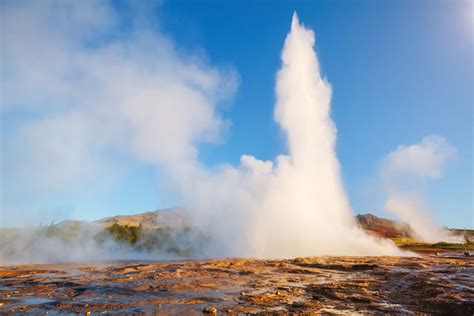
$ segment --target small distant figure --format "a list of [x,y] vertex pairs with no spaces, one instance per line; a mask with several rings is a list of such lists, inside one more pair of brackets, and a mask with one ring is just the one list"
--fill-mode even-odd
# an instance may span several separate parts
[[470,253],[467,251],[465,251],[464,254],[464,256],[470,256]]
[[435,256],[439,256],[439,252],[435,252],[434,254]]

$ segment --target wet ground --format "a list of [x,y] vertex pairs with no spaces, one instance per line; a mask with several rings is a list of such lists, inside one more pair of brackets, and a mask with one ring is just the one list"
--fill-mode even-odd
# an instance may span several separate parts
[[89,313],[93,315],[108,314],[171,314],[190,315],[206,313],[253,314],[322,313],[347,314],[424,313],[450,315],[474,315],[474,258],[460,254],[443,253],[439,255],[427,254],[416,257],[331,257],[299,258],[291,260],[258,260],[232,259],[201,261],[157,262],[126,262],[28,265],[0,267],[0,313],[61,314]]

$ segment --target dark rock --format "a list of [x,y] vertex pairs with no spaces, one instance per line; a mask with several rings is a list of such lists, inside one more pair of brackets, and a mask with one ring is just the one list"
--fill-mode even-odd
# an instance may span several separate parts
[[213,315],[217,315],[217,308],[213,306],[208,306],[204,308],[203,311],[204,314]]

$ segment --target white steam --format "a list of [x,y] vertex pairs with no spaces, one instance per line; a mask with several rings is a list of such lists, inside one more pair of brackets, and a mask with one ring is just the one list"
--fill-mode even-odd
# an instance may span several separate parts
[[[2,161],[1,166],[2,194],[2,225],[26,225],[50,221],[55,218],[44,218],[49,200],[57,201],[60,208],[74,206],[74,201],[87,201],[92,191],[106,196],[110,187],[130,171],[125,168],[138,168],[148,164],[160,166],[169,161],[188,161],[195,158],[198,144],[204,142],[218,142],[227,123],[216,110],[218,102],[231,97],[237,85],[235,71],[211,67],[199,57],[179,50],[171,39],[161,32],[155,18],[149,15],[155,8],[142,8],[146,3],[134,3],[135,7],[127,7],[127,18],[121,17],[110,1],[21,1],[0,2],[2,50],[2,87],[1,106],[2,124],[1,143]],[[81,214],[70,213],[71,218],[80,218]]]
[[349,254],[399,254],[398,250],[388,242],[382,243],[365,234],[355,225],[347,198],[343,188],[335,149],[336,129],[329,115],[331,91],[329,84],[321,77],[318,61],[313,47],[315,42],[314,33],[300,24],[295,13],[282,53],[282,66],[277,77],[275,119],[287,135],[289,156],[280,155],[275,162],[259,160],[249,155],[242,156],[240,168],[227,166],[219,173],[210,173],[197,167],[194,162],[187,167],[171,168],[187,200],[203,229],[213,233],[217,254],[274,257]]
[[384,159],[381,176],[387,196],[385,207],[387,211],[399,217],[399,219],[409,224],[416,234],[418,239],[427,242],[449,241],[457,239],[450,235],[448,231],[438,226],[430,215],[426,208],[422,192],[424,182],[428,179],[435,179],[442,176],[446,162],[456,154],[456,149],[448,144],[445,139],[440,136],[433,135],[423,138],[420,143],[408,146],[401,145]]
[[[287,136],[289,154],[277,157],[275,161],[261,161],[250,155],[242,155],[239,166],[222,165],[211,169],[204,167],[198,159],[199,143],[219,141],[226,123],[217,110],[218,101],[231,97],[237,83],[235,73],[210,66],[197,57],[178,50],[171,39],[163,34],[147,15],[149,8],[130,11],[131,21],[123,21],[109,2],[70,1],[54,2],[15,1],[1,3],[4,69],[2,73],[5,93],[2,98],[2,114],[9,119],[8,133],[2,133],[2,182],[15,185],[3,188],[2,219],[14,223],[24,219],[15,215],[51,196],[63,196],[66,201],[84,198],[89,190],[102,190],[120,176],[123,160],[132,160],[135,164],[150,163],[159,169],[168,187],[173,187],[185,201],[193,224],[211,237],[206,255],[221,256],[228,255],[270,257],[325,255],[362,255],[401,254],[391,242],[377,240],[356,227],[342,183],[335,150],[336,130],[330,115],[331,87],[321,76],[319,64],[314,50],[315,34],[300,24],[295,13],[282,53],[282,65],[277,77],[275,119]],[[112,30],[124,28],[124,24],[131,28],[118,36]],[[14,116],[28,110],[28,116]]]

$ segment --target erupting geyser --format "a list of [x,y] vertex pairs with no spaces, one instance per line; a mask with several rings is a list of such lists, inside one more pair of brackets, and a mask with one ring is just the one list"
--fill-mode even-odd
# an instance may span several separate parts
[[[399,250],[390,242],[377,240],[367,235],[355,225],[348,200],[344,191],[335,150],[336,128],[330,117],[331,87],[321,76],[319,64],[314,48],[315,40],[314,33],[300,24],[295,12],[282,52],[282,66],[277,75],[275,119],[287,135],[289,155],[282,155],[277,158],[275,165],[269,161],[261,161],[252,156],[242,156],[240,168],[226,167],[223,172],[211,174],[201,170],[193,172],[194,178],[201,176],[198,190],[194,184],[182,185],[189,205],[193,205],[206,230],[214,232],[217,254],[268,257],[285,257],[323,255],[361,255],[400,254]],[[181,184],[187,178],[181,177]]]
[[[379,240],[366,234],[355,224],[348,199],[345,193],[335,150],[336,128],[330,117],[331,86],[322,78],[314,46],[314,33],[300,24],[295,13],[282,52],[282,65],[277,76],[274,119],[286,136],[289,154],[279,156],[273,161],[262,161],[250,155],[241,155],[239,167],[226,164],[209,168],[200,161],[198,144],[218,139],[224,124],[217,105],[220,100],[231,96],[237,84],[232,72],[224,72],[177,53],[173,41],[149,26],[154,23],[135,23],[125,38],[109,36],[106,42],[99,34],[108,34],[118,17],[113,7],[103,10],[88,2],[78,2],[58,9],[53,2],[39,6],[29,2],[13,2],[5,18],[9,30],[5,47],[8,67],[6,83],[21,90],[7,89],[6,104],[26,106],[37,104],[33,115],[21,121],[5,139],[5,183],[22,183],[7,188],[11,203],[9,214],[21,214],[23,210],[41,208],[43,200],[73,201],[89,196],[89,187],[98,188],[96,193],[108,191],[115,166],[119,170],[124,160],[154,165],[159,171],[161,187],[176,195],[189,214],[187,220],[194,234],[185,234],[177,241],[195,257],[237,256],[248,257],[286,257],[328,255],[381,255],[401,253],[392,242]],[[109,259],[163,258],[165,254],[108,242],[98,243],[89,229],[66,242],[33,232],[17,234],[0,252],[18,261],[46,261],[64,257],[74,260]],[[45,56],[39,64],[36,55],[25,53],[35,51],[44,46]],[[71,38],[69,30],[86,28],[81,36]],[[49,74],[45,79],[38,80],[30,74]],[[191,236],[205,236],[200,243]],[[16,23],[29,16],[28,23]],[[131,168],[127,161],[123,169]]]

